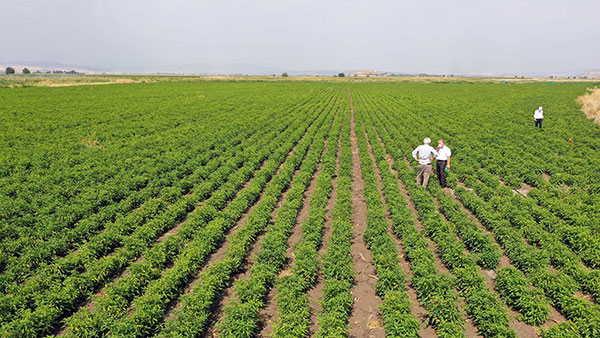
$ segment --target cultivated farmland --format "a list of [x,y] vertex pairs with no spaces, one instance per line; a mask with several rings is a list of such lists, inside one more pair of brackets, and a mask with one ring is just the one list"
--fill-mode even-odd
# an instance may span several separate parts
[[[591,84],[565,83],[405,83],[361,82],[163,81],[47,88],[0,88],[0,337],[479,337],[600,337],[600,127],[585,117],[576,101]],[[447,188],[440,188],[434,173],[427,189],[416,185],[416,164],[410,153],[426,137],[444,139],[453,152]],[[533,111],[542,104],[545,112],[544,129],[534,129]]]

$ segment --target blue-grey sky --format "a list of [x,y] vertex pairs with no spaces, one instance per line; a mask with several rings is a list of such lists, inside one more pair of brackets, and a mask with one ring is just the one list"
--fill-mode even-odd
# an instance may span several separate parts
[[368,69],[401,72],[454,73],[549,73],[600,68],[600,0],[464,0],[395,1],[387,0],[48,0],[0,0],[0,61],[52,61],[70,64],[94,66],[133,72],[177,71],[198,72],[210,65],[244,64],[262,66],[267,70]]

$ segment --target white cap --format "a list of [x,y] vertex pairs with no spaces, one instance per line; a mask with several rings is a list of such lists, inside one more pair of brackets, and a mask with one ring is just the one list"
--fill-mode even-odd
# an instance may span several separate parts
[[540,105],[539,110],[542,110],[542,106],[541,107]]
[[423,140],[424,144],[429,144],[431,143],[431,139],[427,137]]

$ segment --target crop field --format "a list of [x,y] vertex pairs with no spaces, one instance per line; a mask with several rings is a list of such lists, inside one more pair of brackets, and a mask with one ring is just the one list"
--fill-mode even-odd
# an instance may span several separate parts
[[[425,83],[325,81],[157,81],[61,87],[0,88],[0,337],[552,337],[600,337],[600,126],[584,116],[577,101],[593,83]],[[447,188],[440,188],[434,172],[426,189],[416,184],[416,163],[410,153],[426,137],[444,139],[453,152]],[[541,104],[545,111],[544,129],[534,129],[533,112]]]

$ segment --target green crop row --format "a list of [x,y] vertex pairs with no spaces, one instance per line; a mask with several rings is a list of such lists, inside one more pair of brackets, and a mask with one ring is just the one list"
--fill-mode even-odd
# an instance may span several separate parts
[[538,326],[544,323],[548,319],[549,311],[549,306],[546,302],[541,292],[537,289],[532,288],[530,283],[521,271],[513,267],[504,267],[498,270],[495,282],[496,288],[501,296],[506,300],[507,304],[520,313],[520,320],[530,325],[534,325]]

